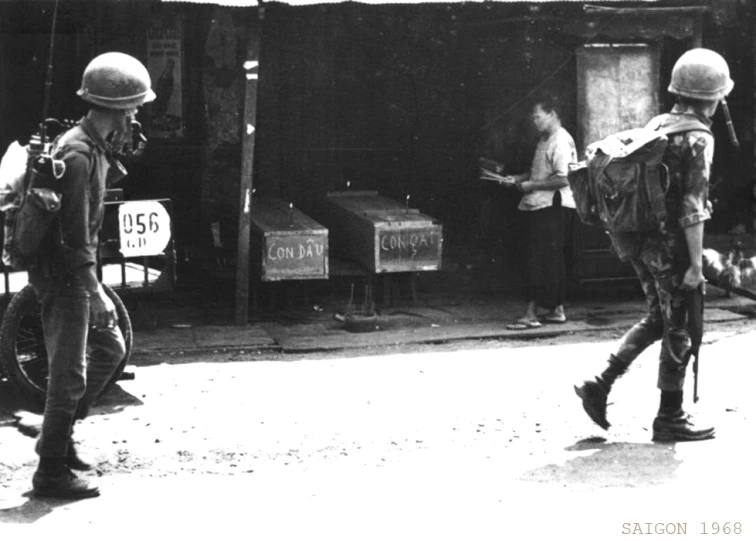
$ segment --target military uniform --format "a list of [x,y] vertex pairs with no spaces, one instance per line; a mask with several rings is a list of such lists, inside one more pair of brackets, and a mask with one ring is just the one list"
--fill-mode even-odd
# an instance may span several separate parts
[[668,92],[677,96],[677,104],[670,113],[653,119],[648,128],[663,130],[668,139],[663,161],[668,169],[669,186],[664,197],[666,216],[658,230],[648,233],[610,236],[620,258],[631,262],[641,282],[648,304],[648,314],[625,334],[615,355],[611,355],[604,371],[597,377],[574,388],[591,420],[606,430],[609,426],[606,416],[608,394],[615,380],[623,374],[638,355],[656,340],[662,339],[657,387],[661,390],[658,414],[653,422],[653,441],[699,441],[714,437],[714,428],[697,426],[683,407],[683,389],[691,345],[688,329],[688,309],[684,287],[692,289],[703,282],[702,261],[692,261],[691,257],[702,258],[703,222],[711,216],[707,207],[709,179],[714,149],[714,140],[710,130],[710,119],[720,105],[729,120],[729,114],[725,98],[734,86],[727,63],[721,55],[709,49],[695,48],[683,54],[673,66]]
[[[687,310],[684,291],[681,287],[684,275],[690,263],[684,229],[711,218],[706,205],[708,197],[708,183],[714,149],[714,139],[709,131],[692,130],[670,135],[664,160],[669,172],[669,186],[665,199],[667,218],[661,230],[645,234],[622,234],[610,236],[620,258],[631,262],[640,280],[648,305],[648,314],[623,337],[614,359],[626,369],[638,355],[656,340],[662,339],[659,373],[657,385],[660,390],[677,391],[683,388],[690,344],[687,326]],[[668,114],[651,121],[650,127],[688,121],[692,117],[708,126],[709,120],[685,111],[678,105]]]
[[51,245],[49,251],[42,253],[36,266],[29,271],[29,278],[40,299],[45,343],[49,359],[49,376],[43,423],[37,449],[39,464],[32,479],[35,496],[76,499],[99,496],[99,489],[72,472],[92,467],[78,456],[71,438],[74,421],[86,416],[88,407],[104,388],[125,355],[124,339],[117,325],[115,309],[99,283],[96,271],[98,236],[103,220],[103,202],[107,181],[125,173],[112,155],[108,138],[124,136],[139,106],[155,99],[148,71],[136,58],[115,51],[97,56],[89,63],[82,77],[82,85],[77,95],[90,104],[87,114],[78,125],[61,136],[54,148],[66,165],[61,183],[63,195],[59,216],[59,242]]

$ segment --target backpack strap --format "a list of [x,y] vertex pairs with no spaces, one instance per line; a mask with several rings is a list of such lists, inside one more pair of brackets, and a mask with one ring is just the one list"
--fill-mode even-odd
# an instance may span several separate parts
[[661,132],[667,135],[677,134],[689,131],[703,131],[712,135],[711,127],[700,117],[691,113],[665,113],[654,118],[646,125],[650,129]]
[[[679,113],[673,112],[660,115],[654,118],[648,123],[646,127],[659,132],[663,133],[667,136],[693,131],[702,131],[712,135],[712,132],[708,124],[699,116],[691,113]],[[659,178],[659,182],[648,182],[651,199],[655,204],[655,212],[659,215],[662,211],[666,214],[666,208],[656,208],[658,206],[665,207],[664,202],[664,197],[668,187],[669,181],[668,176],[669,172],[665,163],[661,162],[658,170]]]
[[53,142],[53,155],[55,159],[62,160],[66,154],[73,152],[79,153],[86,157],[89,163],[89,170],[91,175],[93,164],[93,156],[95,148],[94,143],[85,138],[80,138],[72,135],[71,130],[62,134]]

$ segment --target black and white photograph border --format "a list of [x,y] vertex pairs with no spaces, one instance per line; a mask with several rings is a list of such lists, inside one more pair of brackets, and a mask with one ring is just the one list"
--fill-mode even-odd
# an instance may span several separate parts
[[[137,109],[123,150],[107,149],[129,173],[105,196],[97,274],[116,311],[127,354],[86,417],[76,422],[71,441],[89,469],[72,474],[99,488],[98,496],[78,500],[39,496],[33,486],[44,414],[48,361],[40,310],[28,272],[4,263],[0,339],[0,535],[5,539],[96,539],[427,540],[613,540],[649,536],[689,539],[752,539],[756,530],[749,496],[756,481],[753,460],[756,368],[749,350],[756,341],[756,233],[755,168],[756,6],[751,0],[318,1],[314,0],[0,0],[0,153],[14,143],[51,149],[54,128],[88,113],[78,93],[88,61],[107,50],[128,53],[148,67],[155,99]],[[534,190],[535,157],[558,127],[567,132],[577,163],[588,145],[621,130],[640,127],[676,104],[673,66],[686,51],[702,47],[723,55],[734,85],[711,118],[711,135],[716,141],[704,208],[703,336],[684,380],[682,409],[716,432],[702,441],[654,441],[654,421],[660,411],[659,357],[665,341],[651,343],[610,386],[604,429],[589,417],[575,389],[603,373],[626,332],[648,313],[636,275],[603,229],[576,215],[555,230],[563,235],[564,259],[543,256],[526,217]],[[558,300],[541,305],[532,283],[565,266]],[[0,166],[2,205],[14,198]],[[548,185],[565,207],[569,186]],[[532,266],[533,252],[547,258]]]

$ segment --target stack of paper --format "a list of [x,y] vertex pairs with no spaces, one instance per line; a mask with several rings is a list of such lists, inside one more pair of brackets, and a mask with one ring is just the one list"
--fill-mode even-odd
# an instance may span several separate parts
[[489,180],[508,185],[514,185],[514,181],[509,177],[503,174],[505,169],[504,165],[493,160],[483,157],[479,158],[480,174],[481,180]]

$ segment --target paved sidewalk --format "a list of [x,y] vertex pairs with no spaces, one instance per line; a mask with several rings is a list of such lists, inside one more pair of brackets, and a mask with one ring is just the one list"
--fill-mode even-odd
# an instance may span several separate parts
[[[164,353],[217,352],[226,350],[253,351],[277,351],[285,353],[301,353],[409,344],[421,344],[490,339],[521,340],[611,330],[624,331],[641,318],[646,309],[642,299],[594,299],[570,304],[567,309],[568,321],[563,324],[545,324],[538,328],[523,330],[508,330],[505,325],[520,316],[523,306],[518,301],[478,300],[462,303],[439,303],[431,299],[426,302],[421,298],[417,304],[400,306],[381,310],[373,332],[350,332],[344,329],[344,323],[336,319],[333,309],[304,307],[273,312],[259,316],[260,321],[243,326],[225,325],[206,325],[201,322],[185,323],[178,322],[149,331],[136,329],[133,350],[135,356]],[[741,297],[726,297],[711,287],[706,302],[705,318],[709,323],[742,320],[756,313],[756,303]]]
[[[365,279],[337,278],[324,283],[272,282],[262,288],[259,306],[250,309],[248,326],[232,326],[234,318],[235,274],[214,275],[212,270],[181,276],[176,290],[167,298],[154,298],[156,311],[129,308],[135,330],[134,356],[158,353],[205,352],[227,350],[296,353],[379,347],[387,345],[422,344],[472,340],[523,340],[610,330],[624,331],[643,316],[645,304],[635,281],[586,287],[584,291],[571,291],[566,308],[568,323],[519,331],[506,329],[506,325],[521,316],[525,306],[522,296],[521,277],[502,263],[479,262],[469,265],[452,262],[437,273],[423,273],[417,284],[417,302],[410,303],[407,275],[396,275],[391,287],[394,305],[380,305],[376,328],[371,332],[348,332],[334,316],[344,311],[351,292],[357,308],[365,292]],[[706,317],[709,322],[734,320],[756,316],[756,302],[736,295],[728,297],[718,288],[711,286],[707,288]],[[748,254],[756,254],[754,235],[707,235],[707,245],[724,253],[738,240]],[[373,298],[386,300],[380,292],[382,281],[373,281]]]

